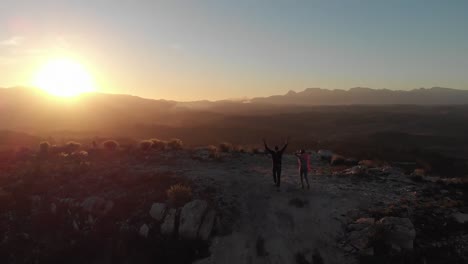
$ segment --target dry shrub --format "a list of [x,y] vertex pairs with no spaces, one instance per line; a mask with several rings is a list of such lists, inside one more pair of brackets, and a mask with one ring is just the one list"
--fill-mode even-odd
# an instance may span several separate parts
[[232,152],[233,148],[232,144],[227,142],[224,142],[219,145],[219,149],[221,152],[225,152],[227,153]]
[[371,168],[372,168],[377,166],[376,162],[372,160],[362,160],[360,161],[359,161],[358,165],[365,166]]
[[49,152],[50,147],[50,143],[46,141],[44,141],[39,144],[39,150],[40,154],[48,154]]
[[345,162],[345,157],[341,156],[342,155],[333,154],[331,158],[330,164],[333,165],[343,165]]
[[158,150],[165,150],[167,146],[167,142],[159,139],[154,138],[149,140],[152,142],[152,148]]
[[175,184],[177,185],[172,185],[167,191],[167,196],[169,200],[170,203],[175,207],[180,207],[192,200],[192,191],[191,187],[180,184]]
[[79,150],[81,147],[81,143],[79,143],[74,141],[70,141],[66,143],[64,147],[64,151],[68,153],[72,153]]
[[263,154],[264,152],[263,148],[261,148],[257,146],[253,146],[251,149],[251,152],[254,154]]
[[105,149],[109,151],[116,151],[118,149],[119,145],[119,143],[117,141],[113,140],[107,140],[102,143],[102,144],[104,148]]
[[167,144],[168,148],[172,150],[181,150],[183,148],[183,144],[182,140],[175,138],[171,139]]
[[416,169],[415,169],[413,173],[413,175],[421,176],[425,176],[425,170],[420,168]]
[[141,150],[143,151],[147,151],[152,148],[153,142],[150,140],[143,140],[141,141],[140,141],[139,145]]
[[240,153],[244,153],[246,152],[246,148],[244,146],[240,145],[237,145],[233,147],[233,151],[236,152]]

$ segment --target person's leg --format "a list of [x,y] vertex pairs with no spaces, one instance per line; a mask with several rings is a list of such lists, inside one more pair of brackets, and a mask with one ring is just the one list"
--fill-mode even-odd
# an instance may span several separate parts
[[280,164],[277,168],[277,179],[276,177],[277,182],[277,186],[280,187],[281,170],[282,169]]
[[306,182],[308,190],[310,187],[308,180],[308,171],[306,170],[304,170],[304,178]]
[[300,173],[300,177],[302,189],[304,188],[303,175],[303,171],[301,168]]
[[276,177],[276,167],[277,166],[273,165],[272,172],[274,184],[278,183],[277,182]]

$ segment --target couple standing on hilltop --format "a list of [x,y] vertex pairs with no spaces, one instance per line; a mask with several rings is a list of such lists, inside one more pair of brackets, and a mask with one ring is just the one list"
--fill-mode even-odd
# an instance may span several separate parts
[[[280,185],[280,181],[282,166],[282,157],[283,153],[287,147],[289,142],[289,136],[284,145],[280,150],[278,146],[274,146],[274,150],[270,149],[264,138],[263,141],[264,145],[267,152],[272,156],[273,168],[272,167],[273,173],[273,178],[274,182],[279,189]],[[307,176],[310,169],[310,156],[302,149],[294,154],[298,157],[299,167],[299,171],[302,187],[304,190],[304,179],[306,182],[308,190],[310,187]]]

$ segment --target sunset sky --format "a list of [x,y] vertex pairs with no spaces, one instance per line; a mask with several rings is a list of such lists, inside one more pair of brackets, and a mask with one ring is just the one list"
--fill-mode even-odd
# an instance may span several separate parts
[[2,0],[0,11],[0,87],[29,86],[36,72],[49,60],[55,58],[68,58],[81,64],[92,77],[98,90],[102,92],[131,94],[144,97],[183,100],[215,99],[264,96],[312,87],[344,89],[359,86],[375,88],[404,89],[439,86],[468,90],[468,1],[460,0],[378,0],[268,1],[260,0],[240,1],[202,0],[134,1],[97,0],[91,1],[42,1]]

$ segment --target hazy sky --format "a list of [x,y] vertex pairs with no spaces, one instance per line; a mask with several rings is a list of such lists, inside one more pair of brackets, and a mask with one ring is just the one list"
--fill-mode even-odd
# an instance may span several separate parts
[[270,1],[256,0],[244,1],[198,0],[138,1],[96,0],[92,1],[2,0],[0,10],[0,87],[29,85],[33,74],[51,57],[64,56],[80,61],[93,76],[102,92],[127,93],[145,97],[184,100],[248,97],[287,93],[289,89],[300,90],[309,87],[345,89],[358,86],[377,88],[404,89],[438,86],[468,89],[468,0],[376,0]]

